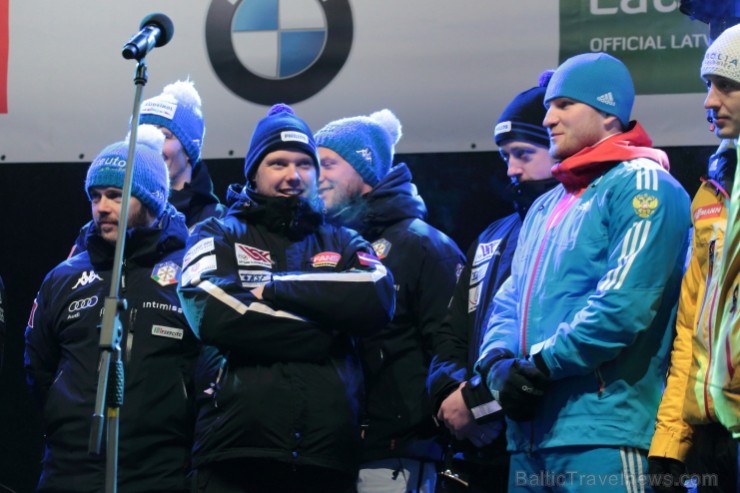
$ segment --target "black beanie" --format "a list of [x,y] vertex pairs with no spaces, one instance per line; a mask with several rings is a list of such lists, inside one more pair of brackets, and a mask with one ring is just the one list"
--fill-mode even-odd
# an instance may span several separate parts
[[544,104],[544,96],[552,71],[546,71],[540,77],[539,86],[527,90],[517,95],[503,111],[495,127],[494,134],[495,143],[500,146],[504,142],[510,140],[525,141],[545,147],[549,147],[549,138],[547,130],[542,124],[547,111]]

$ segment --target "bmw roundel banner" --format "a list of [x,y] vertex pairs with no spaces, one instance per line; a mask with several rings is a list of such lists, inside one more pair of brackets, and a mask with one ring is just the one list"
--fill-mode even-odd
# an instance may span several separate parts
[[[147,80],[142,92],[143,99],[159,94],[166,84],[190,77],[202,97],[206,129],[203,158],[243,157],[254,126],[273,103],[287,103],[316,130],[333,120],[389,108],[400,118],[404,132],[396,153],[452,152],[494,150],[493,127],[501,111],[514,95],[536,84],[541,71],[554,68],[567,54],[600,49],[625,59],[640,87],[633,112],[659,146],[716,145],[716,138],[707,131],[698,63],[708,41],[706,25],[680,16],[677,0],[520,0],[513,2],[478,0],[129,0],[124,2],[91,2],[83,0],[0,1],[0,163],[89,162],[100,149],[126,135],[134,101],[136,61],[123,59],[120,49],[139,29],[143,17],[158,11],[171,18],[175,30],[170,42],[149,52],[145,58]],[[638,34],[636,26],[650,26],[650,33]]]

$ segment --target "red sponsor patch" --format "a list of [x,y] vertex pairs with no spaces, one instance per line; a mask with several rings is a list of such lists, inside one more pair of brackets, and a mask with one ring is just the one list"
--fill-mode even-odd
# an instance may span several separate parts
[[374,266],[380,264],[380,260],[374,255],[369,253],[358,251],[357,256],[360,264],[367,266]]
[[311,258],[313,268],[314,267],[336,267],[341,257],[339,253],[327,251],[328,252],[322,252],[317,254]]
[[694,221],[695,223],[701,220],[714,219],[720,217],[722,210],[722,205],[718,204],[713,204],[713,205],[697,208],[694,212]]

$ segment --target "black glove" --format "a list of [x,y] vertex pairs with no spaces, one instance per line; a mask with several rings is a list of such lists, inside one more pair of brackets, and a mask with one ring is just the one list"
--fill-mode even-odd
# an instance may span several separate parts
[[687,473],[684,464],[680,461],[675,459],[662,457],[648,457],[648,474],[650,477],[650,483],[656,493],[686,493],[688,489],[680,483],[681,476]]
[[482,368],[487,368],[488,380],[491,392],[502,407],[505,415],[515,421],[531,421],[538,410],[549,381],[548,377],[543,373],[531,362],[525,359],[515,357],[509,350],[496,350],[496,354],[486,354],[487,365],[483,362]]

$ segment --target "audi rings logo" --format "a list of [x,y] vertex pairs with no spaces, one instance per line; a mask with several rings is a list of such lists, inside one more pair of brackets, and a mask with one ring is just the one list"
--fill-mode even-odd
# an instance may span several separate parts
[[264,105],[282,102],[290,104],[308,99],[328,85],[338,73],[348,58],[352,43],[353,25],[349,0],[266,0],[246,2],[242,0],[213,0],[207,13],[205,34],[208,56],[216,74],[231,91],[245,100]]
[[74,301],[69,305],[68,310],[71,313],[78,311],[84,310],[95,306],[98,302],[98,296],[93,296],[91,297]]

